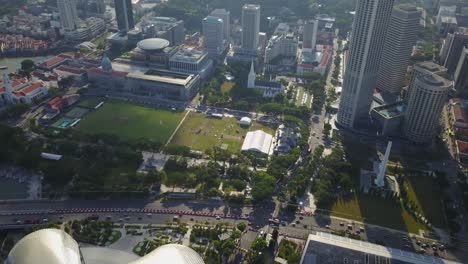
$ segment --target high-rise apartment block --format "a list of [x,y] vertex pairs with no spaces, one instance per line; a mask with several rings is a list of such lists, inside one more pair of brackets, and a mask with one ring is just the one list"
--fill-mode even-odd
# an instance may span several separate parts
[[419,23],[421,15],[421,11],[417,9],[414,5],[404,4],[394,6],[389,28],[386,35],[384,47],[377,80],[376,87],[384,91],[399,95],[401,90],[411,55],[412,49],[415,44],[417,35],[419,28]]
[[318,21],[316,20],[308,20],[310,21],[306,21],[303,27],[303,48],[315,49],[316,44],[317,40],[318,25]]
[[393,7],[393,0],[358,0],[354,24],[350,41],[349,56],[346,68],[338,115],[338,124],[345,127],[352,128],[358,127],[362,124],[368,125],[369,116],[369,112],[372,100],[372,96],[376,81],[385,38]]
[[127,32],[132,29],[133,29],[135,25],[134,21],[132,4],[132,0],[114,0],[116,17],[118,28],[120,32]]
[[214,9],[210,14],[210,16],[216,17],[223,20],[223,39],[229,41],[230,39],[230,12],[224,9]]
[[57,3],[58,9],[60,16],[61,25],[63,29],[68,31],[71,30],[75,30],[78,26],[78,18],[77,14],[76,5],[74,1],[72,0],[58,0]]
[[245,4],[242,9],[242,34],[241,39],[242,45],[242,49],[249,52],[256,53],[259,43],[260,18],[260,6],[252,4]]
[[407,109],[404,120],[403,131],[406,137],[410,140],[417,143],[427,143],[431,141],[435,134],[440,119],[441,113],[449,91],[452,87],[452,82],[439,75],[445,71],[430,62],[426,62],[418,65],[415,68],[409,91]]
[[204,49],[208,52],[209,57],[213,59],[217,59],[220,54],[224,51],[224,20],[217,17],[212,16],[208,16],[203,19],[202,23],[203,39],[203,45]]

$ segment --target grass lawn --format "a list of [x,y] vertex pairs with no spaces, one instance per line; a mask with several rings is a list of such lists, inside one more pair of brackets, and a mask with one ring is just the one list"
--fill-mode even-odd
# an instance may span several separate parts
[[84,100],[80,102],[79,102],[78,106],[89,108],[93,108],[97,106],[100,103],[106,100],[104,99],[106,98],[98,97],[91,97],[89,98]]
[[381,225],[387,227],[406,231],[418,234],[420,229],[427,230],[424,224],[419,223],[402,207],[393,201],[393,200],[376,197],[363,194],[355,194],[355,195],[346,199],[340,199],[325,209],[331,211],[331,214],[336,216],[364,222],[371,224]]
[[304,92],[304,88],[302,87],[298,87],[296,90],[295,99],[294,97],[296,105],[299,106],[301,105],[302,99]]
[[225,94],[229,92],[234,86],[234,82],[225,81],[221,86],[221,93]]
[[223,119],[209,118],[200,113],[191,112],[187,117],[184,122],[175,135],[171,142],[171,144],[188,146],[193,149],[204,151],[208,149],[212,149],[215,145],[223,148],[227,147],[227,150],[234,152],[239,152],[245,136],[248,131],[262,129],[268,133],[274,133],[274,129],[262,125],[254,122],[250,128],[244,128],[239,125],[238,119],[225,117]]
[[442,200],[440,187],[437,183],[435,179],[431,177],[416,177],[407,177],[408,181],[405,181],[405,187],[407,188],[408,198],[409,200],[414,202],[423,214],[431,223],[437,227],[444,228],[446,227],[446,224],[444,214],[442,207]]
[[4,178],[0,178],[0,200],[5,199],[23,199],[27,197],[27,185],[24,183],[20,183],[15,180],[11,179]]
[[103,133],[114,134],[125,140],[132,140],[140,138],[144,138],[163,143],[167,141],[181,120],[184,114],[183,112],[173,112],[166,110],[150,108],[115,100],[108,100],[102,107],[97,110],[86,115],[77,127],[79,132],[90,134]]

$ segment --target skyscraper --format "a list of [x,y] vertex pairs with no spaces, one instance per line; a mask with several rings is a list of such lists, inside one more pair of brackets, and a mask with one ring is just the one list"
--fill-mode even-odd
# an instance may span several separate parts
[[357,3],[356,13],[350,42],[349,57],[346,68],[338,115],[338,123],[342,126],[350,128],[355,128],[368,122],[373,90],[374,90],[384,42],[388,24],[391,16],[393,4],[394,0],[358,0]]
[[260,17],[260,6],[252,4],[245,4],[242,9],[242,49],[250,52],[255,53],[258,47],[259,41]]
[[464,96],[468,96],[468,46],[466,46],[463,50],[458,64],[454,74],[454,85],[457,92]]
[[376,87],[382,90],[395,94],[399,94],[402,87],[412,50],[412,48],[415,44],[418,31],[421,12],[413,5],[405,4],[401,4],[394,7],[393,10],[389,28],[387,32],[379,70],[379,74],[377,80]]
[[303,28],[303,47],[306,48],[315,49],[317,37],[318,25],[318,21],[316,20],[309,20],[311,21],[306,21]]
[[438,123],[441,115],[442,109],[449,91],[453,87],[450,81],[429,70],[425,70],[425,67],[420,67],[415,70],[414,77],[411,83],[409,93],[407,109],[404,121],[403,130],[406,137],[410,140],[417,143],[425,143],[430,142],[435,134]]
[[224,9],[216,9],[212,11],[210,15],[211,16],[219,18],[223,20],[223,36],[225,40],[229,41],[230,39],[230,12]]
[[116,17],[118,28],[120,32],[127,32],[132,29],[133,29],[135,25],[134,21],[132,5],[132,1],[130,0],[115,0],[115,9]]
[[444,63],[443,64],[449,74],[453,74],[455,71],[460,57],[463,49],[467,44],[468,46],[468,28],[460,27],[459,27],[456,32],[454,32],[452,37],[450,38],[454,38],[447,44],[451,44],[448,48],[448,52]]
[[57,4],[60,16],[61,24],[63,29],[68,30],[73,30],[77,28],[78,20],[78,19],[75,1],[71,0],[57,0]]
[[210,58],[215,59],[222,53],[224,45],[223,37],[224,37],[223,31],[224,27],[224,21],[217,17],[212,16],[208,16],[203,19],[202,23],[203,39],[203,45],[204,49],[208,52]]

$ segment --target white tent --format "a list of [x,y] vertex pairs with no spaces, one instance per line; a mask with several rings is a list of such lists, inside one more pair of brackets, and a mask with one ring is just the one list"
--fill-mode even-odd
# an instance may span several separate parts
[[243,143],[241,150],[244,151],[254,151],[263,153],[267,155],[269,154],[271,145],[273,140],[273,136],[261,130],[255,130],[257,131],[252,131],[248,132]]
[[252,119],[248,117],[242,117],[240,120],[240,125],[243,126],[250,126],[252,122]]

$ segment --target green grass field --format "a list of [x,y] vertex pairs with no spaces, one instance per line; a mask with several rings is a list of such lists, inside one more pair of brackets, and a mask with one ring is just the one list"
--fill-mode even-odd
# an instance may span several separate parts
[[357,194],[347,199],[340,199],[328,207],[323,209],[331,211],[331,214],[336,216],[372,224],[380,225],[392,228],[406,231],[418,234],[420,230],[427,230],[425,225],[416,221],[403,207],[391,200],[362,194]]
[[0,178],[0,200],[7,199],[23,199],[27,198],[27,186],[26,184],[17,182],[16,180],[4,178]]
[[77,127],[78,131],[84,133],[88,134],[105,133],[114,134],[125,140],[131,140],[140,138],[144,138],[164,143],[167,141],[181,120],[184,114],[183,112],[172,112],[167,110],[150,108],[115,100],[107,100],[101,108],[84,116],[81,122]]
[[73,118],[80,118],[84,116],[89,110],[86,108],[78,107],[74,107],[64,115],[66,116],[64,117]]
[[244,128],[239,125],[239,121],[237,119],[224,117],[223,119],[207,118],[204,114],[191,112],[187,117],[175,135],[171,142],[172,144],[179,145],[183,145],[193,149],[203,151],[211,149],[215,146],[222,147],[220,148],[227,147],[227,150],[234,152],[240,151],[246,132],[255,130],[262,129],[266,132],[273,134],[275,130],[271,128],[262,125],[258,123],[254,123],[250,128]]
[[406,185],[408,194],[408,199],[414,202],[418,207],[423,214],[431,223],[437,227],[444,228],[446,227],[446,224],[444,214],[442,207],[442,200],[440,187],[434,178],[421,176],[423,177],[407,177],[408,181]]
[[100,103],[106,100],[104,99],[106,98],[98,97],[93,97],[89,98],[80,102],[79,102],[78,106],[83,107],[89,108],[93,108],[97,106]]

